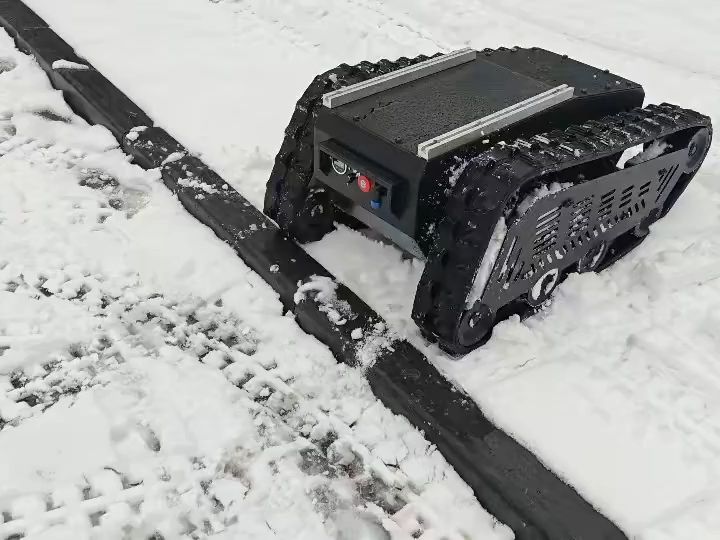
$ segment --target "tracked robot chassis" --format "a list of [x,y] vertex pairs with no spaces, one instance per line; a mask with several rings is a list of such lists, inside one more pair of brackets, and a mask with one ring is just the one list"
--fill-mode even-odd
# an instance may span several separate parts
[[316,77],[297,104],[267,186],[264,211],[298,242],[318,241],[340,220],[373,228],[410,253],[426,261],[411,314],[425,336],[455,355],[469,352],[487,340],[495,323],[515,313],[526,317],[543,305],[568,273],[602,270],[636,247],[648,234],[650,225],[669,211],[703,162],[711,144],[712,130],[709,117],[669,104],[642,106],[644,93],[640,84],[539,48],[478,51],[468,49],[449,54],[341,66]]

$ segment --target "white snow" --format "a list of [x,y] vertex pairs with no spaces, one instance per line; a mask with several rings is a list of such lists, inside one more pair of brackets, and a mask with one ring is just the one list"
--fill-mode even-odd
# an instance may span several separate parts
[[298,288],[294,296],[295,303],[298,304],[307,299],[310,294],[319,305],[319,309],[327,315],[328,319],[336,325],[341,326],[346,324],[348,320],[352,315],[351,309],[348,303],[337,299],[336,295],[337,283],[329,277],[313,275],[308,282],[299,284]]
[[[307,250],[387,318],[392,330],[413,340],[496,420],[635,538],[646,540],[716,539],[720,524],[720,409],[717,361],[720,293],[720,206],[718,149],[714,147],[695,180],[671,214],[652,228],[650,238],[633,254],[601,275],[572,276],[560,289],[549,310],[526,321],[510,320],[500,325],[488,345],[456,362],[421,340],[409,316],[422,265],[397,250],[342,227]],[[27,0],[45,19],[154,118],[261,207],[266,181],[294,104],[314,75],[343,62],[414,55],[469,46],[538,45],[642,82],[649,102],[672,102],[710,114],[716,121],[720,112],[720,42],[717,38],[720,9],[714,0],[697,0],[686,10],[671,2],[611,0],[591,8],[570,0],[545,1],[541,7],[521,0],[487,1],[352,0],[288,2],[284,0],[207,1],[113,0]],[[155,244],[166,258],[132,259],[144,272],[185,275],[183,264],[177,265],[158,237]],[[243,282],[212,266],[209,282],[222,291],[222,284]],[[250,308],[264,304],[248,292],[243,298]],[[172,238],[173,227],[157,222],[155,228]],[[158,48],[159,35],[167,46]]]
[[[245,267],[232,250],[187,214],[175,197],[159,182],[158,171],[144,171],[131,164],[105,129],[88,125],[69,111],[35,62],[15,50],[8,35],[0,32],[0,176],[0,536],[52,539],[180,537],[329,539],[356,532],[346,527],[360,520],[376,533],[402,540],[413,538],[404,516],[415,513],[427,537],[509,539],[513,534],[487,514],[435,448],[402,418],[394,416],[375,399],[360,371],[337,363],[328,350],[301,330],[284,312],[273,290]],[[376,491],[377,499],[362,494]]]
[[534,190],[530,193],[521,201],[517,204],[517,212],[519,215],[523,215],[540,199],[559,192],[567,188],[572,186],[572,183],[565,183],[553,182],[549,184],[544,184]]
[[627,164],[634,165],[656,158],[663,154],[670,145],[664,141],[653,141],[648,147],[638,154],[634,156],[627,161]]
[[142,132],[146,130],[148,128],[145,126],[139,126],[132,128],[125,136],[126,139],[132,142],[137,140]]
[[186,154],[183,152],[173,152],[165,158],[161,164],[163,166],[176,162],[184,158]]
[[616,165],[619,169],[624,168],[628,161],[642,153],[644,148],[644,144],[640,144],[629,148],[625,150],[619,159]]
[[481,298],[496,262],[506,237],[507,233],[507,227],[505,218],[501,218],[496,225],[475,276],[472,287],[466,301],[466,307],[470,308]]
[[214,194],[219,192],[212,186],[196,179],[182,178],[178,180],[178,184],[184,187],[188,187],[203,191],[204,192],[210,194]]
[[337,287],[337,283],[329,277],[312,275],[310,281],[300,285],[297,290],[294,296],[295,303],[298,304],[307,298],[307,293],[311,291],[315,293],[314,297],[318,302],[329,303],[335,299],[335,292]]
[[82,64],[62,59],[61,60],[57,60],[52,63],[52,69],[57,70],[61,69],[72,70],[86,70],[90,68],[86,65]]

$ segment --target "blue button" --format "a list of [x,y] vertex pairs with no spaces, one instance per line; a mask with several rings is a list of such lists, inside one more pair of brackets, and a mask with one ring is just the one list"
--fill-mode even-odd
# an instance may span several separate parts
[[371,200],[370,204],[372,209],[380,209],[382,205],[382,201],[379,199],[374,199],[376,200]]

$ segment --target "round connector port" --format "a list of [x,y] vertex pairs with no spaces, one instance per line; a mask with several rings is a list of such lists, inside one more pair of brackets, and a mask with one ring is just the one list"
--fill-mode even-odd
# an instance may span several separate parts
[[332,166],[334,171],[338,174],[343,175],[347,173],[348,169],[348,165],[345,163],[337,159],[333,158],[332,161]]

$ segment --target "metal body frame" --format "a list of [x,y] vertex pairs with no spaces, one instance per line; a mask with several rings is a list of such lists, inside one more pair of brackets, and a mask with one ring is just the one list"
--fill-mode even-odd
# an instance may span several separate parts
[[[477,52],[465,50],[432,59],[323,94],[323,101],[316,114],[312,149],[314,157],[313,186],[327,191],[338,208],[376,230],[413,256],[424,260],[431,249],[450,189],[457,176],[458,164],[487,150],[497,143],[553,129],[562,129],[581,120],[595,119],[643,105],[644,92],[640,85],[593,67],[541,49],[532,48]],[[428,126],[427,135],[416,144],[390,138],[403,124],[409,111],[421,122],[426,118],[432,126],[450,125],[451,129],[435,132]],[[439,84],[443,89],[456,82],[461,86],[451,92],[461,95],[462,115],[453,109],[454,101],[435,95]],[[354,182],[359,174],[374,179],[375,190],[363,193]],[[342,174],[330,164],[335,159],[348,167]],[[331,108],[324,104],[332,100],[355,99],[342,105],[336,100]],[[486,111],[484,115],[472,117],[473,111]],[[446,118],[459,123],[449,125]],[[426,108],[417,112],[416,105]]]
[[537,199],[522,216],[514,216],[508,226],[508,230],[480,300],[495,311],[525,294],[547,273],[574,267],[583,256],[600,244],[610,245],[614,239],[632,230],[639,225],[657,208],[662,208],[667,197],[684,171],[680,165],[687,152],[686,148],[676,151],[602,177],[569,187]]

